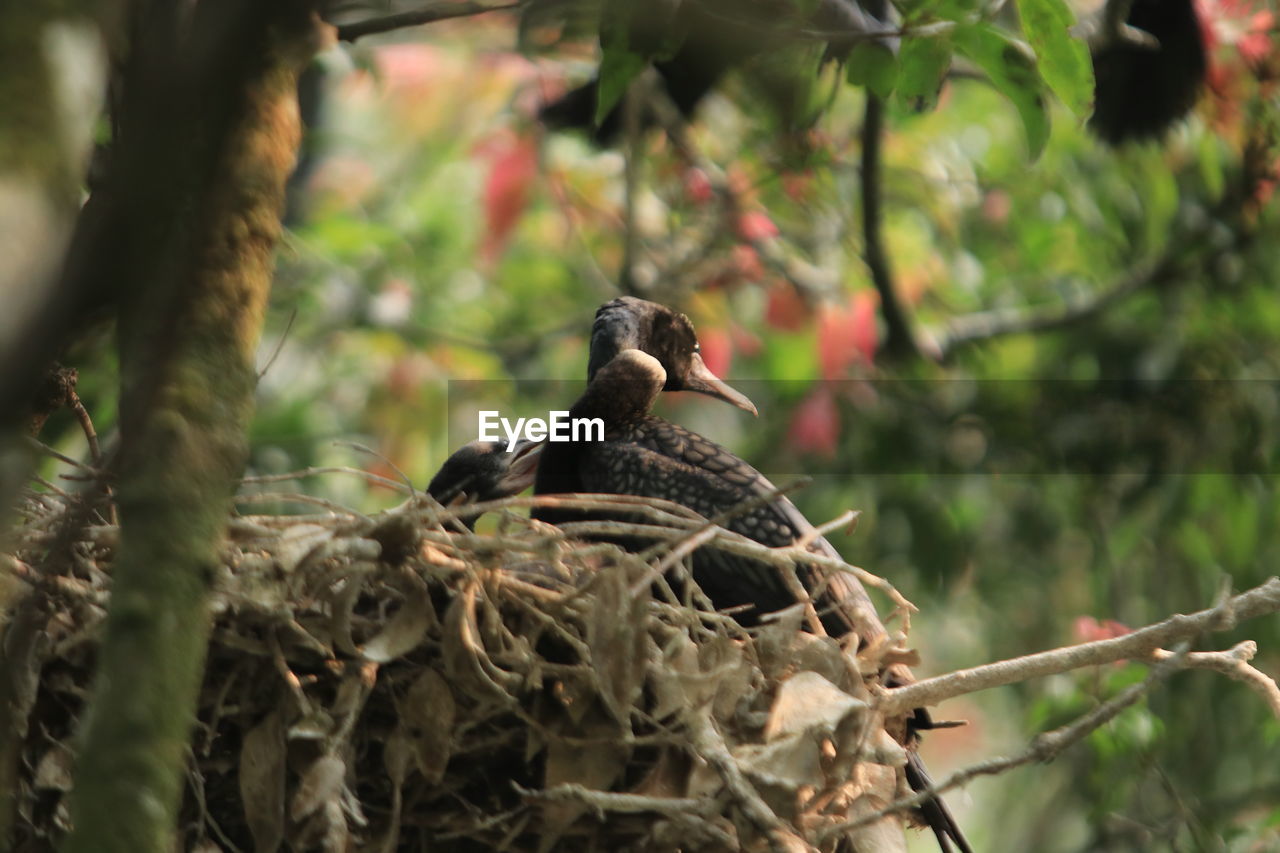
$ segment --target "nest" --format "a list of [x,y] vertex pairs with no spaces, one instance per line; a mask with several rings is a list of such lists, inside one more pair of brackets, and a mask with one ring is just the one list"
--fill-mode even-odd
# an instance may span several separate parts
[[[656,547],[639,556],[518,517],[505,508],[546,498],[506,500],[497,532],[474,535],[430,499],[415,497],[389,512],[370,517],[334,506],[310,516],[240,515],[230,521],[213,599],[214,618],[179,827],[184,850],[567,850],[902,849],[901,823],[875,813],[901,793],[902,747],[887,735],[864,674],[881,670],[889,649],[875,649],[875,661],[804,627],[812,606],[795,606],[747,632],[728,615],[707,609],[690,583],[678,595],[665,578],[696,545],[760,553],[785,563],[808,558],[802,549],[769,549],[707,523],[676,505],[617,497],[588,502],[644,514]],[[109,524],[71,524],[74,498],[31,494],[5,564],[6,647],[20,755],[14,850],[51,850],[67,831],[67,797],[74,777],[74,737],[84,708],[108,597],[118,530]]]

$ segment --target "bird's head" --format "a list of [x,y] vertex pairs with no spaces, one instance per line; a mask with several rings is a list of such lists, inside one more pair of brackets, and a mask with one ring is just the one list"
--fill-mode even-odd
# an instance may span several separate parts
[[620,297],[605,304],[598,311],[593,325],[587,381],[592,381],[599,371],[625,350],[638,350],[656,359],[665,373],[666,378],[662,390],[673,391],[693,391],[715,397],[756,415],[758,411],[748,398],[714,375],[704,363],[695,331],[688,317],[656,303],[632,297]]
[[539,460],[544,444],[521,439],[512,451],[508,452],[504,443],[473,441],[462,447],[448,458],[430,482],[427,492],[444,506],[456,506],[500,499],[516,495],[533,485]]

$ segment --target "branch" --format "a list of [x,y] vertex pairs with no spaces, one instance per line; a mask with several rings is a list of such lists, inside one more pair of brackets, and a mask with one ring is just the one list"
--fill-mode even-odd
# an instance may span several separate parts
[[996,775],[1032,762],[1047,762],[1075,743],[1114,718],[1122,711],[1134,704],[1153,687],[1178,669],[1186,652],[1186,643],[1179,650],[1170,654],[1168,659],[1156,665],[1142,682],[1127,687],[1111,699],[1066,726],[1036,736],[1025,751],[1012,757],[992,759],[955,772],[941,782],[855,820],[828,827],[820,833],[819,841],[862,827],[891,814],[918,807],[930,800],[981,775]]
[[[1179,663],[1185,669],[1200,668],[1212,670],[1244,683],[1264,698],[1277,718],[1280,718],[1280,689],[1275,680],[1248,663],[1257,653],[1257,644],[1253,641],[1244,641],[1226,651],[1214,652],[1192,652],[1185,655]],[[1153,653],[1152,660],[1158,662],[1173,659],[1173,653],[1160,648]]]
[[[1127,659],[1148,660],[1158,656],[1162,647],[1193,638],[1201,633],[1229,630],[1242,621],[1280,612],[1280,578],[1274,577],[1257,587],[1228,599],[1220,606],[1185,615],[1176,615],[1121,637],[1066,647],[958,671],[886,691],[882,701],[885,714],[889,716],[923,706],[930,706],[960,695],[1089,666],[1101,665]],[[1201,665],[1209,665],[1207,659],[1197,658]]]
[[[1033,333],[1064,328],[1092,319],[1133,294],[1160,281],[1173,277],[1178,273],[1175,246],[1171,246],[1159,260],[1135,268],[1106,288],[1089,296],[1070,301],[1064,306],[997,310],[978,312],[953,319],[937,342],[938,358],[944,360],[962,345],[1009,335]],[[1185,248],[1186,238],[1175,242],[1177,251]]]
[[419,10],[359,21],[337,27],[337,38],[341,41],[353,42],[362,37],[409,27],[424,25],[444,20],[474,16],[490,12],[516,9],[522,7],[523,2],[515,2],[502,5],[489,5],[473,2],[434,2]]
[[861,194],[865,260],[874,285],[880,297],[880,312],[885,322],[886,331],[883,347],[885,353],[894,357],[911,357],[919,354],[906,314],[897,296],[889,260],[882,237],[881,148],[883,132],[883,100],[868,89],[862,131],[861,173],[862,181]]
[[[740,218],[745,209],[724,170],[703,156],[689,137],[686,121],[664,87],[652,85],[646,93],[649,108],[681,158],[690,166],[696,167],[706,174],[714,194],[730,221]],[[804,298],[811,300],[833,292],[839,285],[836,275],[800,258],[789,255],[784,249],[781,237],[760,237],[745,235],[740,239],[754,250],[768,268],[788,282]],[[702,247],[699,254],[704,255],[710,252],[711,245]],[[712,243],[719,237],[718,233],[712,236]]]

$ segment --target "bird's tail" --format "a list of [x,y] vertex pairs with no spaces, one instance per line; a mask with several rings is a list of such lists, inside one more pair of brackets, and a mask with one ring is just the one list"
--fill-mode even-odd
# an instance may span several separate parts
[[[972,849],[949,810],[939,795],[933,794],[920,807],[921,816],[935,835],[942,853],[973,853]],[[907,782],[914,793],[931,789],[933,782],[915,749],[908,747],[908,762],[905,769]]]

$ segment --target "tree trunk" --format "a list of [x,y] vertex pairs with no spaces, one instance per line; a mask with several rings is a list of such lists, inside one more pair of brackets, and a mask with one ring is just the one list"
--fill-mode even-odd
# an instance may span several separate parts
[[181,795],[189,738],[209,631],[208,606],[219,544],[235,484],[243,469],[255,378],[253,357],[263,321],[285,182],[297,147],[296,74],[319,46],[321,31],[308,2],[206,1],[187,12],[183,4],[147,3],[135,29],[111,171],[99,208],[116,239],[87,241],[77,262],[101,269],[118,305],[121,370],[121,447],[117,463],[121,542],[99,668],[78,759],[67,851],[166,853],[173,849],[175,814]]

